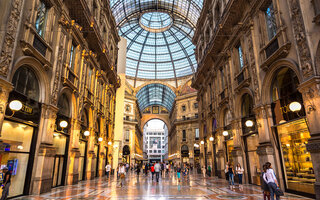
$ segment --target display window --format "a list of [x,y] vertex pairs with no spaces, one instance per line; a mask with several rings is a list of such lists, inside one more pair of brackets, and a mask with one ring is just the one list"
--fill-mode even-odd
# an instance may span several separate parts
[[280,142],[283,163],[284,167],[286,184],[287,189],[306,193],[315,194],[314,188],[315,178],[314,170],[311,158],[310,152],[307,151],[306,146],[310,137],[310,133],[309,133],[306,120],[304,118],[297,120],[291,122],[279,125],[276,127],[278,134]]
[[[34,127],[25,124],[4,120],[1,133],[0,140],[0,147],[1,145],[0,157],[1,169],[6,166],[8,167],[12,174],[11,180],[11,184],[9,193],[9,197],[18,196],[23,194],[24,192],[25,183],[27,172],[28,163],[30,155],[30,150],[33,136],[34,132]],[[0,171],[0,177],[3,177],[2,170]],[[0,180],[2,183],[3,179]]]
[[234,143],[232,139],[230,139],[226,141],[226,148],[227,156],[226,154],[227,158],[227,161],[233,163],[233,159],[232,154],[231,155],[233,148],[234,150]]

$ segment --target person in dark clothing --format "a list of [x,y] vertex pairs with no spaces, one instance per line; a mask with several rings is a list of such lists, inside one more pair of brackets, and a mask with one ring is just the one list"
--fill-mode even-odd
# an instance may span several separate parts
[[2,195],[0,200],[6,200],[8,196],[9,192],[9,188],[11,184],[11,172],[7,169],[9,168],[5,167],[3,168],[4,178],[2,186],[3,192],[2,190]]
[[136,171],[138,178],[141,170],[140,169],[140,165],[137,165],[136,170]]

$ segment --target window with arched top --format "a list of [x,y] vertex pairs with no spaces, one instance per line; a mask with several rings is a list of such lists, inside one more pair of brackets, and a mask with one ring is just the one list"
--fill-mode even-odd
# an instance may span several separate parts
[[227,108],[224,113],[224,126],[227,126],[231,124],[232,118],[231,112],[230,112]]
[[88,114],[86,109],[84,109],[82,113],[81,120],[82,126],[86,128],[90,127],[89,126],[88,118]]
[[248,94],[247,93],[242,96],[241,107],[241,117],[248,117],[254,115],[253,110],[253,101],[252,97]]
[[26,66],[21,66],[15,73],[12,80],[12,83],[14,87],[14,90],[26,96],[27,97],[36,101],[39,101],[40,92],[38,79],[37,78],[34,72],[30,67]]
[[67,117],[70,117],[70,107],[69,100],[66,94],[62,94],[59,98],[58,103],[58,105],[57,105],[59,109],[57,113]]

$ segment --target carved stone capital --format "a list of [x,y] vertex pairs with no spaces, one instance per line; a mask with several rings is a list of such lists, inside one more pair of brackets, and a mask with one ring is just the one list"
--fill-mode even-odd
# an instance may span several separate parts
[[274,150],[271,144],[272,143],[264,143],[260,144],[257,148],[257,154],[260,155],[274,155]]
[[44,144],[40,144],[39,152],[38,154],[39,156],[48,157],[54,157],[56,154],[56,148],[51,145]]

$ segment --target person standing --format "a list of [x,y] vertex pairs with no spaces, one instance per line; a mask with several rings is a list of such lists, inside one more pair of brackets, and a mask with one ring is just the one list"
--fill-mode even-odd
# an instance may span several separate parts
[[177,175],[178,181],[179,183],[181,180],[181,170],[182,172],[180,164],[180,162],[178,166],[176,166]]
[[239,162],[236,167],[236,173],[238,177],[239,181],[239,184],[242,184],[242,179],[244,170],[241,166]]
[[154,168],[154,164],[153,166],[152,164],[151,168],[150,172],[151,170],[152,179],[153,181],[155,171]]
[[232,188],[234,185],[234,171],[233,166],[231,162],[229,162],[228,169],[229,183]]
[[159,182],[159,175],[162,170],[161,166],[157,161],[154,167],[154,170],[156,174],[156,181]]
[[140,165],[137,165],[136,168],[137,177],[139,177],[140,171]]
[[227,181],[229,181],[229,174],[228,170],[229,166],[227,162],[225,169],[225,176]]
[[8,169],[8,167],[5,167],[3,168],[4,178],[2,186],[3,191],[2,192],[1,200],[6,200],[8,196],[9,192],[9,188],[11,184],[11,173]]
[[204,165],[202,168],[203,177],[205,178],[206,176],[206,169]]
[[279,200],[280,198],[280,196],[277,196],[275,192],[279,186],[278,182],[276,178],[274,170],[273,170],[270,162],[268,162],[264,165],[266,165],[266,169],[267,169],[263,176],[264,181],[267,183],[270,193],[271,200],[274,200],[274,195],[276,195],[276,199]]
[[263,177],[267,170],[266,165],[263,165],[263,171],[261,177],[260,176],[261,187],[263,191],[263,194],[264,200],[270,200],[270,193],[267,182],[264,181]]
[[109,178],[111,169],[111,166],[108,162],[105,168],[106,169],[106,173],[108,179]]
[[211,177],[211,165],[208,165],[208,176]]
[[120,164],[119,170],[120,182],[120,187],[123,187],[125,182],[126,169],[124,164]]

